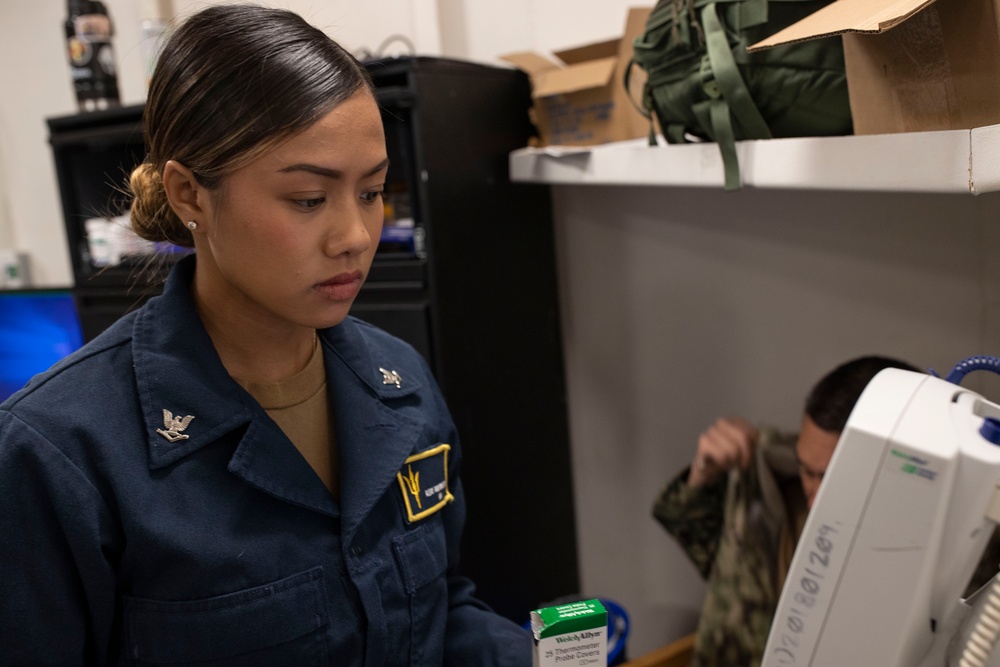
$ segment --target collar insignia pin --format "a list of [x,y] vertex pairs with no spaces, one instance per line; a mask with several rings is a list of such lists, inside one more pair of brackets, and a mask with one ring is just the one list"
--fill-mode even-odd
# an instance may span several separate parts
[[170,410],[163,409],[164,429],[157,429],[157,432],[167,439],[170,443],[185,439],[187,439],[191,436],[182,433],[195,417],[192,415],[174,417]]
[[398,388],[400,388],[402,379],[400,375],[394,370],[389,370],[380,367],[379,370],[383,375],[383,385],[393,384]]

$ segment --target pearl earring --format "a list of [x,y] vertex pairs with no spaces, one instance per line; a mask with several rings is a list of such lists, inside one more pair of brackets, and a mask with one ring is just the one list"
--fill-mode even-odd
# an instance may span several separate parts
[[189,229],[193,231],[197,229],[198,225],[197,221],[191,220],[186,223],[186,225]]

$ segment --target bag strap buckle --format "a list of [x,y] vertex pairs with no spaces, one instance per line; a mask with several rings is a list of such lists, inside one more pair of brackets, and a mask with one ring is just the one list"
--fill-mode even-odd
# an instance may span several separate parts
[[715,100],[719,99],[722,95],[722,91],[716,78],[712,67],[710,57],[706,54],[701,59],[699,74],[702,88],[705,93],[710,99]]

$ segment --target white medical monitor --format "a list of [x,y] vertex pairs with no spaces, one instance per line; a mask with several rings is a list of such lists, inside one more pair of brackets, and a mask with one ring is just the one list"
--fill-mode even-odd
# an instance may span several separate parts
[[944,656],[968,607],[959,601],[995,527],[984,515],[1000,477],[1000,447],[991,442],[990,425],[982,432],[985,417],[1000,418],[1000,407],[955,384],[928,375],[891,368],[880,372],[864,390],[846,425],[803,530],[778,604],[762,666],[843,667],[847,665],[889,667],[944,666]]

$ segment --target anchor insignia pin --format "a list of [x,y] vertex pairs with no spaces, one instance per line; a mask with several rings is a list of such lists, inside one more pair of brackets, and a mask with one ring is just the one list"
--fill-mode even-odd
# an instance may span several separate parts
[[163,435],[170,443],[189,438],[190,436],[182,433],[195,417],[192,415],[174,417],[170,410],[163,409],[164,429],[157,429],[157,433]]
[[400,388],[402,379],[400,375],[394,370],[388,370],[380,367],[379,370],[383,375],[383,384],[385,385],[394,384],[398,388]]

